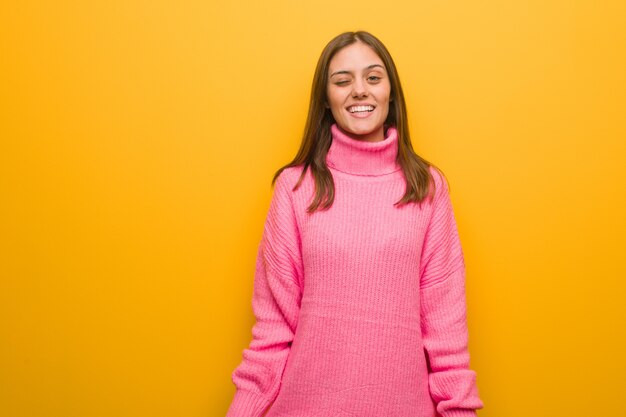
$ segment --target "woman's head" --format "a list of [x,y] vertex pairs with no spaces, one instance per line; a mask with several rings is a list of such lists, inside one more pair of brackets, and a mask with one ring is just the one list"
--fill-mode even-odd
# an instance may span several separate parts
[[[331,40],[323,50],[318,60],[312,85],[309,108],[302,141],[296,157],[288,164],[279,169],[274,176],[273,183],[285,168],[301,166],[303,171],[294,189],[298,187],[309,169],[315,183],[315,195],[308,209],[309,212],[330,207],[334,200],[334,181],[326,162],[326,156],[332,143],[331,126],[335,123],[348,133],[352,133],[356,139],[369,140],[384,140],[384,128],[394,125],[398,134],[398,150],[397,161],[402,169],[407,184],[405,194],[396,204],[401,205],[413,202],[420,202],[434,190],[434,183],[428,167],[432,165],[415,153],[410,139],[405,101],[397,70],[390,54],[382,42],[368,32],[359,31],[342,33]],[[376,106],[371,118],[351,114],[355,109],[350,107],[358,101]],[[346,79],[353,81],[358,78],[358,82],[347,89],[335,84],[337,71],[348,75]],[[373,68],[377,68],[385,78],[382,84],[376,84],[373,79],[367,80],[368,74],[374,74]]]
[[[406,122],[406,110],[404,98],[398,74],[392,58],[384,44],[370,33],[362,31],[341,33],[328,43],[321,54],[315,71],[310,100],[309,117],[318,122],[317,126],[328,127],[334,123],[349,133],[359,135],[358,131],[369,130],[370,119],[379,119],[381,115],[385,126],[404,127]],[[363,95],[370,93],[374,94],[373,99],[382,101],[370,116],[359,120],[346,110],[347,105],[341,106],[341,100],[348,105],[360,100],[364,102],[369,102]],[[381,75],[384,77],[379,84],[363,78],[372,72],[374,76]],[[367,66],[379,63],[383,68],[376,67],[368,71]],[[346,85],[338,86],[335,81],[352,81]],[[388,97],[380,97],[385,94],[380,87],[388,87]],[[351,73],[333,74],[337,71],[347,71]],[[382,140],[383,136],[379,134],[376,140]],[[358,65],[371,62],[364,67]],[[363,59],[355,61],[355,57]],[[364,81],[363,84],[354,81]],[[351,125],[355,130],[350,130]],[[373,123],[378,127],[379,123]],[[364,137],[364,140],[372,139]]]
[[390,92],[390,83],[384,64],[371,47],[361,42],[356,42],[339,50],[329,62],[328,79],[326,91],[327,100],[326,107],[330,109],[332,115],[339,128],[345,132],[352,135],[355,139],[365,141],[384,141],[384,125],[389,112]]

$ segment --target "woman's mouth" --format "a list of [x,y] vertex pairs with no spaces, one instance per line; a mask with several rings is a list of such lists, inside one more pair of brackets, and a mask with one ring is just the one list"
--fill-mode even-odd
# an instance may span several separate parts
[[375,107],[371,105],[358,105],[354,106],[351,106],[347,108],[348,112],[349,112],[353,114],[365,114],[373,111]]

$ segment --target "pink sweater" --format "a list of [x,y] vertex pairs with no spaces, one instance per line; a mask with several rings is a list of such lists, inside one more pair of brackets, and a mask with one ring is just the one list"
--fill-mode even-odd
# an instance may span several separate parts
[[397,130],[389,128],[384,142],[362,142],[349,137],[333,126],[333,142],[326,158],[335,183],[335,201],[329,210],[306,213],[314,188],[310,172],[296,191],[292,191],[302,168],[287,168],[277,179],[257,257],[252,306],[256,319],[249,347],[243,351],[243,359],[231,376],[237,390],[226,417],[259,417],[270,407],[266,417],[435,417],[471,417],[483,405],[478,395],[475,372],[469,369],[468,337],[466,319],[464,260],[447,186],[442,176],[431,167],[436,186],[434,200],[400,207],[394,206],[405,191],[404,176],[396,162],[398,143]]

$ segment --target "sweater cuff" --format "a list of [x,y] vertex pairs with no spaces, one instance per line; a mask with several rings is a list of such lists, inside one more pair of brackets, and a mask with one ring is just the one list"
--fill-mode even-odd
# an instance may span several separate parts
[[472,409],[458,409],[456,410],[449,410],[442,414],[442,417],[477,417],[476,411]]
[[269,404],[266,398],[253,392],[242,390],[237,390],[226,416],[227,417],[261,417]]

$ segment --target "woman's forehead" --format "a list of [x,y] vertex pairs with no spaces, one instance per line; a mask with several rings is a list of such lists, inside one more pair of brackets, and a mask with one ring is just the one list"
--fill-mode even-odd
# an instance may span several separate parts
[[384,64],[382,60],[372,48],[365,44],[360,42],[356,42],[343,48],[336,53],[330,61],[329,66],[329,73],[333,73],[339,71],[355,71],[366,70],[374,68],[385,70]]

